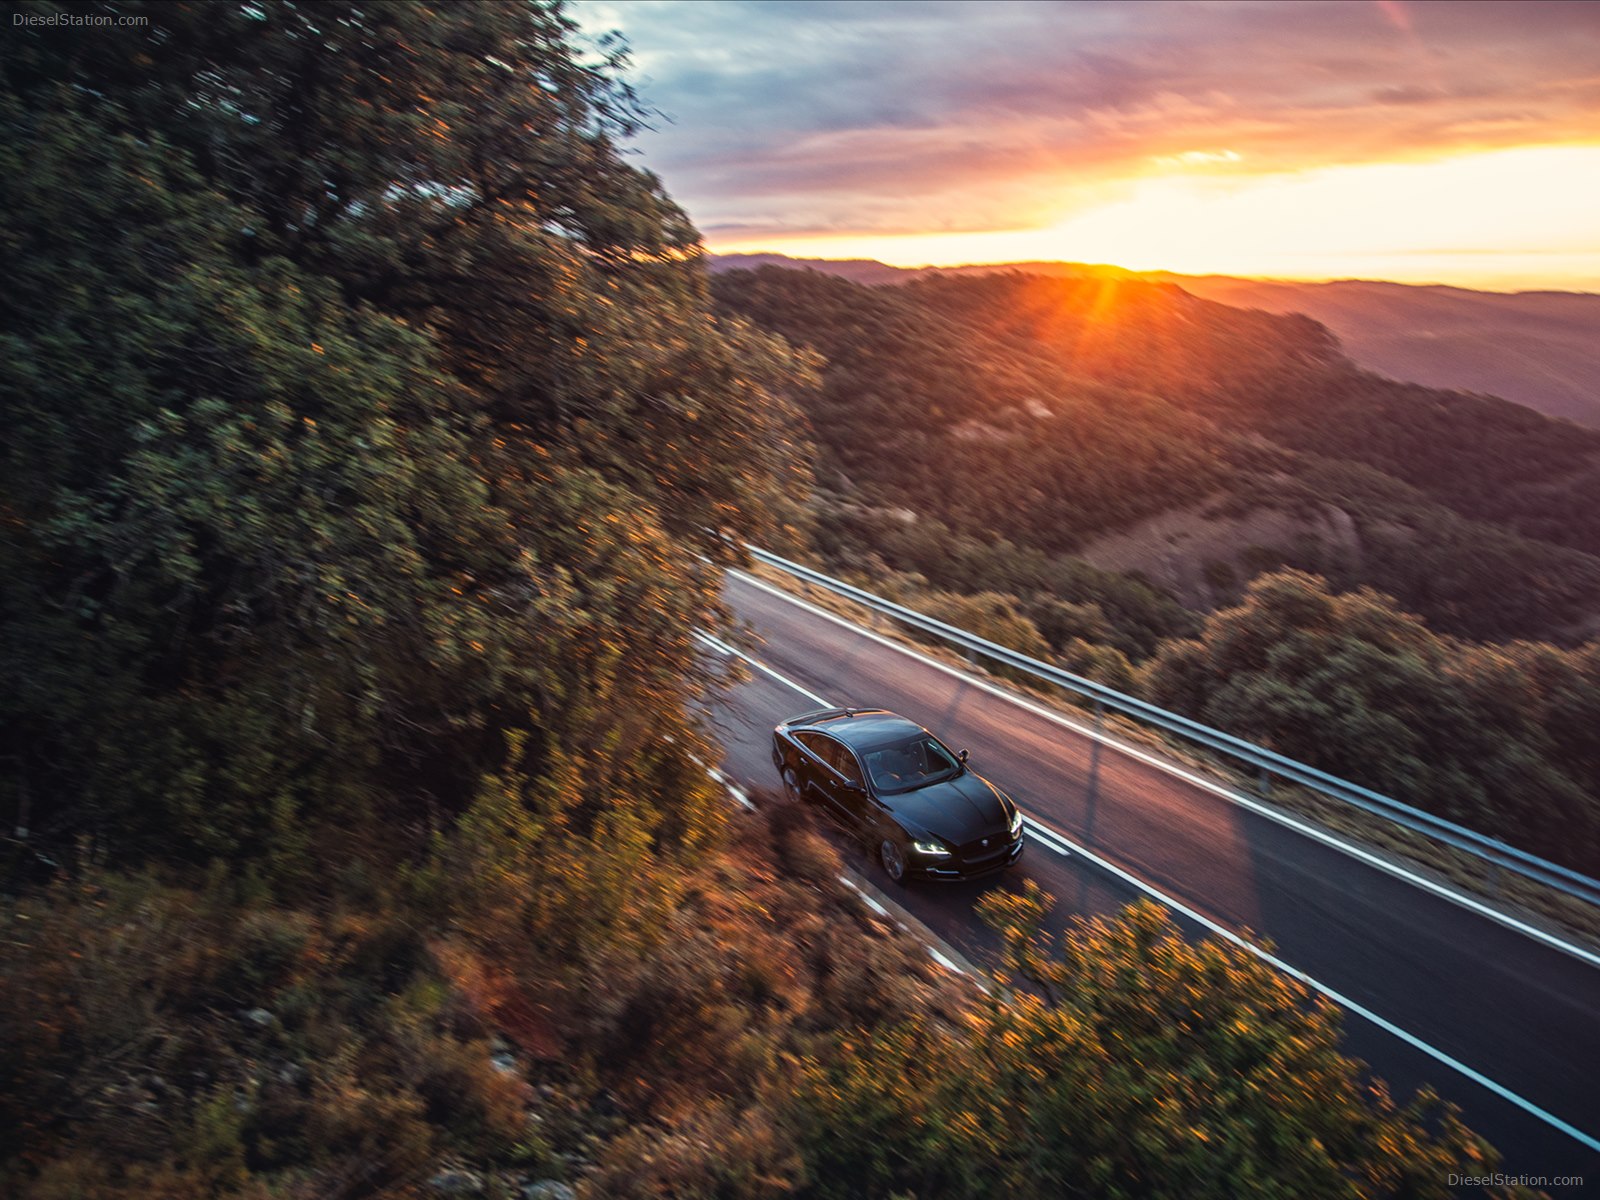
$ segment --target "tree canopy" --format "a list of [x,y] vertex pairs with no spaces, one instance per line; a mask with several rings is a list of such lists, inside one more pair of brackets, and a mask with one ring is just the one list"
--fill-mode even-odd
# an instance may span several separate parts
[[1005,939],[1006,971],[996,980],[1019,988],[955,1034],[918,1019],[865,1034],[839,1060],[809,1066],[802,1098],[809,1161],[818,1165],[821,1197],[879,1196],[1171,1198],[1448,1196],[1448,1176],[1464,1162],[1484,1161],[1485,1148],[1428,1094],[1402,1106],[1364,1080],[1358,1064],[1338,1053],[1338,1011],[1246,953],[1221,942],[1190,945],[1155,905],[1136,905],[1115,921],[1081,922],[1059,943],[1041,932],[1050,898],[1031,883],[1021,893],[993,892],[982,911]]
[[1198,639],[1168,641],[1150,663],[1143,681],[1148,698],[1288,755],[1591,873],[1600,868],[1600,762],[1594,735],[1600,716],[1600,643],[1569,651],[1536,642],[1484,647],[1441,636],[1370,591],[1334,595],[1320,579],[1292,571],[1264,575],[1251,585],[1242,604],[1209,616]]
[[687,551],[724,558],[723,530],[779,538],[806,469],[784,393],[805,382],[808,364],[773,339],[710,313],[697,233],[651,175],[627,163],[617,146],[641,115],[610,59],[582,49],[559,7],[528,5],[105,5],[147,18],[145,30],[30,28],[14,35],[0,70],[0,270],[5,273],[0,398],[8,431],[1,609],[7,632],[3,751],[10,762],[6,800],[38,844],[180,858],[281,853],[318,831],[381,835],[461,806],[518,732],[530,764],[576,755],[594,816],[621,795],[652,795],[661,767],[640,751],[644,726],[676,727],[696,673],[690,630],[719,620],[715,571]]
[[[1247,578],[1279,565],[1317,572],[1344,586],[1368,585],[1386,592],[1445,632],[1472,638],[1579,640],[1593,630],[1600,603],[1600,544],[1588,532],[1599,435],[1501,401],[1397,383],[1355,370],[1326,330],[1310,321],[1204,302],[1174,286],[1130,280],[1056,279],[1018,273],[930,276],[903,286],[865,286],[815,271],[768,268],[724,271],[714,280],[719,306],[826,356],[822,387],[803,399],[818,443],[818,483],[855,509],[901,511],[958,536],[1068,559],[1115,533],[1149,538],[1149,561],[1167,557],[1165,517],[1182,524],[1269,512],[1305,529],[1304,536],[1222,548],[1229,574]],[[936,537],[890,521],[868,539],[890,545],[897,565],[933,576],[943,568]],[[1074,602],[1131,593],[1128,582],[1099,581],[1099,597],[1085,594],[1081,572]],[[1151,627],[1131,611],[1120,626],[1132,637]],[[1222,601],[1237,600],[1239,588],[1214,576]],[[1323,530],[1329,514],[1347,531],[1341,540]]]

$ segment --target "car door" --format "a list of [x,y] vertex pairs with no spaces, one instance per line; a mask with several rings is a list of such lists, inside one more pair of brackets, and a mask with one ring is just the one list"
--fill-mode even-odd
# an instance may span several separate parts
[[834,772],[834,803],[841,816],[852,829],[867,829],[872,823],[870,810],[872,805],[862,764],[848,747],[830,738],[826,756]]
[[793,735],[795,739],[806,752],[797,765],[798,782],[802,798],[821,804],[831,811],[834,806],[833,798],[826,785],[832,778],[835,769],[827,760],[827,748],[833,740],[812,731],[799,731]]
[[814,796],[821,800],[830,812],[852,829],[859,824],[861,804],[864,798],[860,770],[848,748],[833,738],[813,732],[802,732],[795,736],[817,758],[809,782]]

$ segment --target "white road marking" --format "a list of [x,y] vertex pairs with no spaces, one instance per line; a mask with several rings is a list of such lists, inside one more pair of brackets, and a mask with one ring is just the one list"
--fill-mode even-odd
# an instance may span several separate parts
[[1052,831],[1033,820],[1024,816],[1026,832],[1037,841],[1048,848],[1065,857],[1069,857],[1072,852],[1068,844]]
[[726,643],[710,635],[696,631],[695,636],[704,643],[726,656],[738,657],[760,671],[798,692],[822,707],[830,707],[829,702],[801,685]]
[[[902,932],[916,936],[908,926],[868,891],[848,876],[842,874],[838,876],[839,881],[856,893],[864,903],[884,919],[893,922]],[[929,941],[922,941],[923,948],[934,961],[949,972],[974,979],[983,990],[988,991],[987,985]]]
[[747,810],[755,810],[755,805],[750,798],[747,792],[735,783],[716,768],[704,768],[711,779],[723,786],[733,799]]
[[1310,976],[1281,959],[1059,833],[1056,837],[1094,864],[1293,978],[1347,1010],[1363,1018],[1570,1137],[1592,1150],[1600,1151],[1600,1139],[1585,1133],[1551,1113]]
[[923,654],[910,647],[847,620],[742,571],[731,570],[739,579],[882,645],[892,649],[1115,750],[1219,796],[1408,883],[1560,951],[1591,966],[1600,967],[1600,954],[1528,923],[1464,893],[1422,876],[1344,839],[1218,783],[990,683]]
[[[723,787],[735,801],[748,810],[754,811],[756,807],[747,792],[717,768],[710,767],[694,754],[687,753],[688,759],[703,770],[709,778]],[[671,737],[664,739],[670,742]]]
[[925,948],[930,956],[941,966],[952,973],[964,975],[967,973],[961,967],[930,944],[925,944]]
[[872,910],[885,919],[893,921],[902,929],[906,928],[904,924],[894,917],[887,908],[869,893],[846,875],[839,875],[838,880],[857,893],[860,897]]
[[[1368,1021],[1590,1149],[1600,1151],[1600,1138],[1593,1137],[1381,1016],[1144,881],[1032,817],[1025,817],[1029,834],[1047,848],[1062,854],[1077,853],[1089,862],[1293,978],[1347,1010]],[[727,650],[829,708],[831,704],[731,647]],[[1005,697],[1013,698],[970,677],[913,652],[913,656]],[[895,919],[875,900],[845,876],[840,880],[859,893],[870,906],[888,919]],[[949,961],[925,943],[928,952],[944,965]],[[1017,699],[1025,707],[1053,717],[1047,710]],[[869,637],[877,636],[837,618],[832,618]],[[1076,729],[1080,727],[1062,717],[1060,723]],[[898,649],[907,649],[889,640],[877,638]],[[1155,765],[1164,766],[1158,759],[1146,759]],[[1079,730],[1096,737],[1092,730]]]

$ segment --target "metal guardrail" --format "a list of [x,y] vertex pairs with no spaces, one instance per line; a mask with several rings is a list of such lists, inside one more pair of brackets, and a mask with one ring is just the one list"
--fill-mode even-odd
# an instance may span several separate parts
[[758,547],[744,546],[753,559],[976,654],[1021,671],[1142,722],[1248,764],[1260,772],[1264,784],[1273,777],[1282,778],[1473,855],[1494,866],[1538,882],[1573,897],[1600,906],[1600,881],[1455,823],[1080,676],[1022,654]]

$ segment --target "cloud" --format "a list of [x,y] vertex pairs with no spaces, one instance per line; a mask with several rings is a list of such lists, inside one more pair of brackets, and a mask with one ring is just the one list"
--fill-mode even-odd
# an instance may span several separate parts
[[1594,141],[1600,118],[1600,5],[1553,3],[1180,3],[930,3],[617,0],[573,6],[587,29],[619,28],[635,49],[634,83],[665,116],[638,144],[643,158],[705,229],[786,232],[1017,228],[1063,219],[1156,171],[1253,174],[1410,159],[1527,144]]

